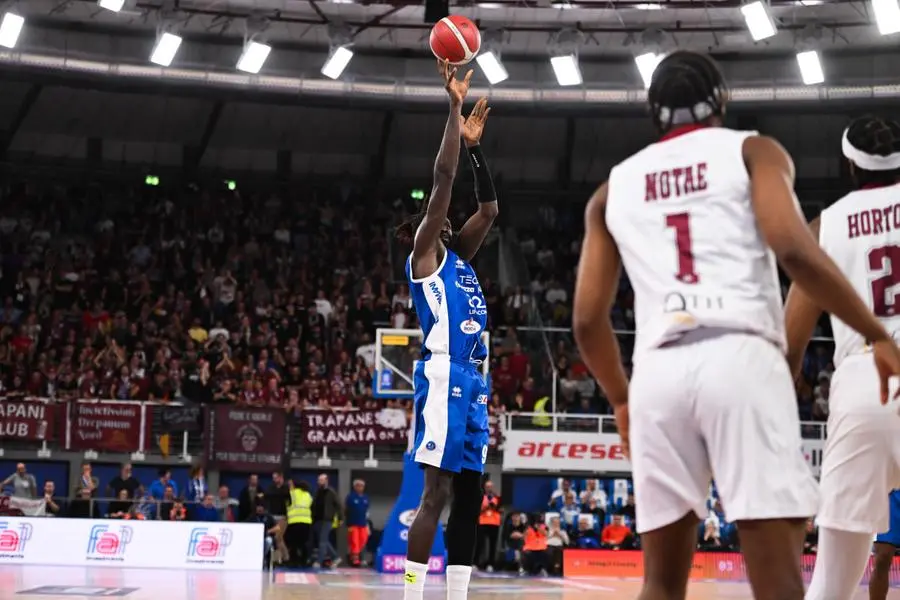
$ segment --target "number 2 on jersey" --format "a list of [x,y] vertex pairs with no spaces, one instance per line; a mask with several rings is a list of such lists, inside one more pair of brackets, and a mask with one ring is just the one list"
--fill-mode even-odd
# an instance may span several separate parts
[[879,317],[890,317],[897,316],[896,292],[890,290],[894,286],[900,284],[900,246],[891,245],[872,249],[867,256],[869,272],[883,272],[883,275],[871,281],[870,285],[872,296],[873,313]]
[[682,283],[691,284],[695,284],[699,282],[699,275],[695,272],[694,263],[694,256],[692,250],[692,242],[690,226],[690,217],[688,212],[672,214],[666,216],[666,226],[675,230],[675,241],[678,263],[678,271],[675,278]]

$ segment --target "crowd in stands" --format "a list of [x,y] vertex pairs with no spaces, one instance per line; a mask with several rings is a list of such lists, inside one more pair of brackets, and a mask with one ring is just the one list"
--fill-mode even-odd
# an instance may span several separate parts
[[[41,187],[19,184],[0,189],[0,396],[77,397],[167,401],[178,399],[283,408],[287,410],[373,408],[385,405],[372,397],[375,327],[418,327],[406,284],[399,276],[388,235],[400,218],[396,205],[371,200],[350,187],[304,192],[303,201],[277,194],[244,194],[236,190],[136,188],[128,189]],[[540,314],[545,325],[569,327],[578,242],[581,216],[576,207],[547,209],[542,230],[519,232],[520,245],[532,279],[531,287],[503,289],[485,276],[481,279],[494,338],[492,413],[549,410],[541,400],[551,396],[554,369],[558,375],[557,411],[578,414],[608,413],[609,408],[568,337],[551,344],[552,361],[545,350],[524,349],[513,327],[532,322],[529,315]],[[810,354],[799,391],[801,416],[806,419],[826,418],[831,351],[817,346]],[[624,276],[613,316],[617,329],[634,329],[633,292]],[[407,401],[388,401],[389,406],[409,408]]]

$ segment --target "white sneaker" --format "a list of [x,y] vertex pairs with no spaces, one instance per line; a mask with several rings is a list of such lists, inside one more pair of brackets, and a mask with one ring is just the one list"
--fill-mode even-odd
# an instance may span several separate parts
[[525,569],[520,567],[518,571],[518,575],[520,576],[524,576],[525,574]]
[[342,562],[342,559],[338,557],[333,560],[331,564],[331,568],[334,569],[338,567]]
[[320,563],[316,562],[315,561],[312,565],[312,568],[315,569],[320,569],[321,567]]
[[490,565],[489,564],[486,568],[486,572],[488,573],[492,573],[494,572],[494,568]]
[[544,578],[548,577],[548,573],[547,573],[546,569],[541,569],[540,573],[540,577]]

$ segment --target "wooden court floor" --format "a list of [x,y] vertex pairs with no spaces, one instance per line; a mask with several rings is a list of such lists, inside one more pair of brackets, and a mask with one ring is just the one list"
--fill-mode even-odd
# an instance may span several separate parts
[[[93,567],[29,567],[6,565],[0,567],[0,600],[74,600],[104,598],[119,598],[133,600],[402,600],[402,581],[400,575],[379,575],[368,571],[346,570],[323,573],[301,572],[276,572],[273,578],[256,572],[224,572],[174,571]],[[630,599],[636,597],[639,583],[634,581],[603,579],[543,579],[500,576],[478,576],[473,578],[469,598],[475,600],[508,598],[526,600],[582,600],[586,598]],[[746,583],[691,583],[688,599],[695,600],[752,599]],[[429,578],[425,600],[442,600],[445,596],[443,578]],[[861,587],[855,597],[860,600],[867,598],[866,590]],[[888,595],[891,600],[900,600],[900,588]]]

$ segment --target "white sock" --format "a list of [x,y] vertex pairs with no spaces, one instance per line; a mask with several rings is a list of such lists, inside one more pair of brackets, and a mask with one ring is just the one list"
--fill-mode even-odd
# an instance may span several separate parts
[[804,600],[850,600],[858,587],[870,554],[873,536],[869,534],[843,531],[819,527],[818,549],[813,577]]
[[425,583],[428,570],[428,565],[406,560],[404,580],[404,600],[423,600]]
[[447,600],[467,600],[468,587],[472,571],[472,566],[453,565],[449,565],[446,570],[447,592]]

